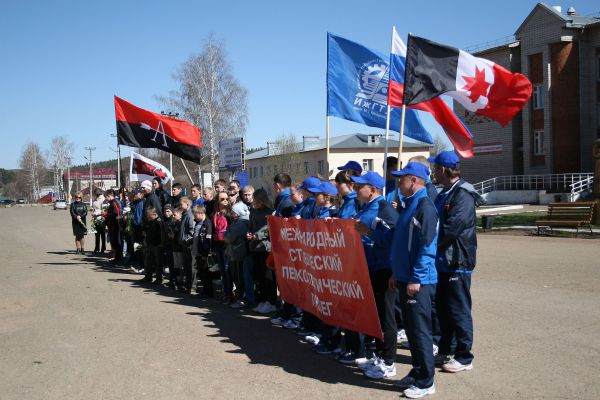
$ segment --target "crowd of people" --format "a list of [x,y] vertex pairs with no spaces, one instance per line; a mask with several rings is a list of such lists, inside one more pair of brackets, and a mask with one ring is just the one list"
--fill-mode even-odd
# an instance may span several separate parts
[[[191,186],[190,196],[183,196],[182,184],[174,183],[170,195],[162,186],[160,179],[141,182],[140,187],[130,191],[96,190],[91,212],[96,254],[105,252],[108,238],[112,263],[129,263],[135,272],[144,274],[143,283],[161,285],[166,279],[171,289],[203,298],[214,298],[234,308],[272,315],[271,322],[303,336],[317,354],[335,355],[342,364],[355,365],[370,379],[389,379],[396,375],[395,360],[398,345],[411,350],[412,368],[409,374],[396,382],[406,398],[418,398],[435,393],[434,376],[436,364],[445,372],[455,373],[473,369],[473,323],[471,313],[471,277],[476,261],[476,208],[483,200],[460,175],[460,159],[450,150],[431,158],[414,157],[399,171],[397,157],[387,157],[385,178],[373,171],[364,172],[358,162],[352,161],[340,167],[332,182],[312,176],[294,185],[289,175],[280,172],[273,179],[274,202],[264,188],[241,187],[238,181],[217,180],[212,187]],[[269,215],[285,218],[318,219],[343,218],[355,220],[355,228],[361,235],[383,339],[377,339],[326,324],[314,315],[279,299],[275,272],[268,262],[270,248],[267,221]],[[78,191],[70,208],[77,252],[83,254],[88,210]]]

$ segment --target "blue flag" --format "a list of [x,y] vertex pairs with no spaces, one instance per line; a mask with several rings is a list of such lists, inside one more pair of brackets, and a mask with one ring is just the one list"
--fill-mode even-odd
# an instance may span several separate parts
[[[327,102],[327,116],[334,116],[366,125],[385,129],[386,124],[389,72],[389,57],[351,41],[328,33]],[[404,135],[413,139],[427,143],[433,143],[432,137],[422,124],[417,111],[406,108]],[[391,113],[390,120],[390,130],[400,132],[401,110],[394,108]]]

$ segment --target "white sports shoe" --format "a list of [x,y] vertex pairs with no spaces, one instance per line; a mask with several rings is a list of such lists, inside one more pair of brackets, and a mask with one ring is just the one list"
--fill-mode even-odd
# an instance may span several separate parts
[[281,317],[275,317],[271,319],[270,322],[274,325],[284,326],[284,325],[287,321]]
[[269,314],[275,312],[277,309],[277,307],[267,302],[265,302],[264,305],[258,312],[262,314]]
[[471,363],[467,364],[463,364],[456,360],[456,359],[453,358],[448,361],[442,365],[442,370],[448,372],[455,373],[467,370],[469,370],[473,369],[473,364]]
[[435,344],[433,344],[433,355],[434,357],[438,355],[439,351],[439,347]]
[[368,377],[372,379],[379,379],[388,378],[392,377],[396,375],[396,371],[395,364],[387,365],[383,362],[382,362],[370,369],[364,371],[364,374]]
[[305,336],[305,341],[312,344],[316,346],[317,345],[319,344],[321,336],[316,334],[311,334],[313,335],[309,335]]
[[296,329],[298,328],[298,324],[291,319],[286,321],[285,321],[282,326],[287,329]]
[[402,330],[398,330],[397,335],[397,342],[399,343],[407,340],[407,336],[406,333],[404,329],[400,329]]
[[435,387],[433,384],[431,387],[422,389],[415,386],[412,386],[407,389],[405,389],[403,393],[405,397],[412,399],[416,399],[424,397],[430,394],[434,394],[435,392]]
[[373,368],[380,363],[384,362],[376,356],[373,356],[373,357],[369,359],[365,358],[357,359],[356,362],[357,366],[364,371]]
[[263,307],[265,303],[263,302],[260,303],[255,307],[251,310],[258,313],[262,307]]

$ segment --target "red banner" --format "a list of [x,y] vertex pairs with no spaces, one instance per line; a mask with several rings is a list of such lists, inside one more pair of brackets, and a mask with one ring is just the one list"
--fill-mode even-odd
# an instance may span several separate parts
[[351,220],[337,219],[328,221],[316,220],[286,219],[270,216],[268,220],[271,245],[274,260],[278,286],[283,299],[316,316],[329,325],[345,328],[382,339],[382,335],[360,234],[354,228],[355,221]]

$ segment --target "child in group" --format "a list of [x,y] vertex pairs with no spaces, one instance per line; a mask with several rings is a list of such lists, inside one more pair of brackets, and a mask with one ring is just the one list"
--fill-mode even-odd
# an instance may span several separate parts
[[158,285],[162,284],[162,267],[160,260],[162,259],[161,255],[163,239],[163,222],[159,217],[157,210],[153,207],[148,207],[146,210],[147,223],[146,228],[146,245],[147,245],[145,253],[145,276],[144,281],[148,282],[152,281],[152,274],[156,273],[156,278],[153,283]]
[[119,226],[119,222],[121,215],[121,204],[115,197],[115,193],[112,189],[108,189],[105,193],[105,198],[109,205],[106,213],[105,220],[108,232],[112,255],[111,262],[116,263],[121,262],[123,254],[122,248],[122,244]]
[[172,280],[174,277],[174,285],[176,290],[180,291],[184,291],[183,280],[184,276],[183,271],[183,248],[179,241],[181,225],[182,215],[184,211],[181,207],[179,207],[173,210],[172,224],[167,231],[167,237],[171,242],[173,258],[173,271],[174,275],[170,275]]
[[191,199],[187,197],[183,197],[181,200],[181,209],[183,210],[182,215],[179,239],[179,243],[182,247],[183,259],[184,285],[185,292],[189,294],[191,293],[193,282],[189,279],[193,278],[193,270],[192,246],[194,231],[194,227],[195,223],[191,208],[192,208],[192,203]]
[[165,257],[165,263],[169,270],[169,286],[171,289],[175,289],[175,284],[176,278],[175,271],[173,265],[173,248],[172,244],[174,220],[173,219],[173,208],[171,204],[167,203],[163,209],[163,235],[164,239],[163,245]]
[[232,222],[224,233],[224,240],[227,246],[227,254],[229,258],[229,263],[232,274],[233,281],[235,285],[235,296],[238,300],[230,306],[236,309],[246,308],[246,304],[244,301],[245,287],[244,282],[243,265],[244,259],[248,253],[248,244],[246,236],[249,230],[249,218],[250,212],[244,202],[237,202],[232,206],[231,213]]
[[[193,241],[191,250],[194,264],[190,276],[185,277],[190,281],[192,286],[196,288],[196,293],[205,297],[209,297],[212,293],[212,282],[209,278],[207,260],[211,250],[212,226],[210,222],[206,217],[206,208],[198,205],[193,207],[193,214],[195,223]],[[202,277],[201,282],[203,286],[203,293],[199,290],[196,279],[198,275]]]
[[[227,303],[231,302],[232,294],[232,288],[231,273],[225,252],[226,246],[224,239],[224,233],[227,229],[230,222],[230,212],[229,199],[227,193],[223,191],[217,193],[217,204],[211,219],[213,227],[213,247],[219,266],[223,291],[223,302]],[[219,181],[215,185],[216,188]]]

